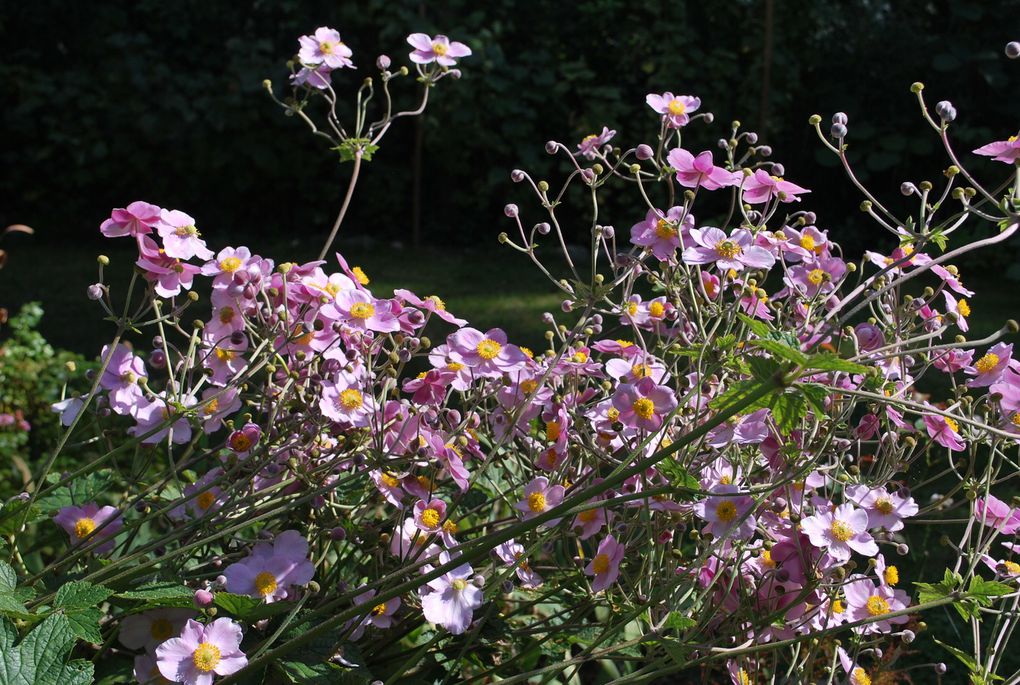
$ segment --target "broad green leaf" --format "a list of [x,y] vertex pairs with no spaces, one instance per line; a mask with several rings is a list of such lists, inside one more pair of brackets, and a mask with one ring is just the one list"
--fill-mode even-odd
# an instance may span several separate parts
[[135,600],[143,600],[156,603],[166,600],[186,600],[190,603],[193,599],[194,591],[179,583],[168,581],[158,581],[145,584],[133,590],[115,593],[116,598]]
[[948,651],[966,666],[973,673],[977,673],[981,670],[976,661],[972,656],[955,647],[947,644],[933,637],[934,641]]
[[0,562],[0,592],[13,590],[17,585],[17,575],[12,566],[4,562]]
[[803,366],[807,363],[809,358],[798,348],[777,340],[769,339],[750,340],[748,344],[769,351],[774,355]]
[[841,358],[831,353],[819,353],[808,358],[806,368],[810,370],[833,371],[859,374],[863,374],[867,372],[867,367],[855,363]]
[[766,338],[771,335],[772,331],[766,323],[760,320],[753,318],[739,312],[737,316],[755,335],[761,338]]
[[771,412],[780,432],[789,433],[799,426],[800,422],[806,416],[807,406],[803,394],[795,392],[787,392],[773,396],[771,406]]
[[1009,594],[1012,590],[1011,587],[1000,582],[987,580],[974,576],[967,591],[968,596],[976,601],[983,606],[990,606],[993,602],[993,598]]
[[754,377],[760,380],[767,380],[774,377],[780,372],[781,367],[775,360],[763,357],[753,356],[745,359]]
[[817,414],[820,416],[826,415],[825,401],[830,392],[823,386],[817,384],[807,383],[795,385],[795,387],[802,392],[804,396]]
[[696,621],[676,611],[671,611],[667,616],[664,627],[680,631],[686,630],[698,624]]
[[16,645],[17,632],[7,620],[0,620],[0,685],[87,685],[92,682],[93,664],[83,660],[67,660],[76,640],[67,616],[57,613],[48,617]]
[[259,599],[244,595],[240,595],[226,592],[217,592],[214,596],[214,605],[244,622],[252,622],[285,613],[293,607],[291,602],[276,602],[268,604]]
[[113,592],[107,588],[83,581],[73,581],[64,584],[57,592],[54,602],[55,608],[70,610],[95,608],[111,596]]
[[700,487],[700,482],[685,469],[671,456],[663,459],[656,464],[655,468],[670,481],[670,484],[676,487],[692,490],[698,490]]

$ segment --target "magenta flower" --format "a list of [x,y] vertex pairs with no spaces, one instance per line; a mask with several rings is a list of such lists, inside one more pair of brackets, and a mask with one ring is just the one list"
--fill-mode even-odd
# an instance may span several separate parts
[[286,530],[277,535],[272,543],[257,543],[248,557],[227,567],[224,573],[229,592],[263,598],[267,604],[286,598],[290,587],[307,585],[314,577],[314,566],[308,558],[308,542],[295,530]]
[[456,362],[472,369],[475,375],[486,377],[498,377],[505,373],[523,369],[530,360],[518,347],[507,343],[507,335],[500,329],[491,329],[484,334],[475,328],[467,327],[452,333],[448,338],[450,357]]
[[[370,626],[380,629],[388,629],[394,624],[393,616],[401,605],[400,597],[395,597],[383,602],[375,603],[370,612],[359,621],[357,626],[350,636],[350,640],[356,641],[363,635],[366,627]],[[356,606],[371,604],[373,599],[377,594],[377,590],[369,589],[353,598]]]
[[213,252],[206,247],[205,241],[201,239],[201,235],[195,225],[195,219],[182,211],[162,209],[160,216],[160,220],[156,227],[159,234],[163,239],[165,253],[170,257],[185,260],[195,257],[204,260],[208,260],[215,256]]
[[625,545],[618,542],[613,535],[609,535],[600,542],[595,555],[584,570],[585,575],[594,576],[592,587],[593,592],[600,592],[617,581],[619,574],[619,566],[625,554]]
[[591,160],[595,159],[600,148],[605,145],[616,135],[617,131],[611,130],[604,126],[602,132],[598,134],[591,134],[582,139],[578,146],[578,150],[576,154],[583,156],[587,159]]
[[903,519],[917,515],[919,507],[912,497],[902,495],[898,492],[890,492],[884,487],[872,489],[865,485],[853,485],[846,487],[845,492],[847,499],[867,511],[868,517],[868,529],[883,528],[891,532],[901,530],[904,526]]
[[815,259],[811,259],[790,267],[784,279],[785,284],[804,298],[813,298],[821,294],[827,294],[833,291],[846,275],[847,267],[844,261],[835,257],[822,257]]
[[289,77],[292,84],[299,87],[304,85],[321,90],[325,90],[330,86],[332,69],[325,64],[321,64],[316,67],[303,67]]
[[992,157],[994,160],[1011,164],[1020,159],[1020,138],[1015,135],[1003,141],[998,141],[987,144],[973,151],[975,154]]
[[542,585],[544,581],[529,565],[527,560],[523,559],[525,552],[524,546],[511,539],[495,547],[496,555],[508,566],[516,565],[515,572],[521,583],[521,587],[533,589]]
[[400,328],[399,322],[389,305],[389,302],[372,297],[366,290],[343,290],[337,293],[334,301],[323,308],[323,313],[328,316],[334,313],[343,318],[346,324],[356,329],[383,332],[397,332]]
[[711,447],[722,448],[732,443],[740,445],[753,444],[759,444],[767,438],[769,433],[766,420],[770,412],[766,409],[760,409],[749,414],[740,416],[725,422],[713,430],[708,437],[707,442]]
[[698,265],[715,264],[722,271],[734,270],[739,272],[747,267],[769,269],[775,264],[775,257],[763,247],[753,245],[751,235],[746,229],[736,229],[728,236],[719,228],[707,227],[702,229],[693,229],[689,232],[695,244],[685,249],[682,256],[684,263]]
[[420,499],[414,504],[414,519],[415,523],[420,530],[427,534],[437,533],[442,529],[446,516],[446,502],[440,499],[432,499],[427,502]]
[[326,27],[319,27],[313,35],[306,35],[299,38],[300,49],[298,57],[303,65],[314,67],[322,65],[330,69],[337,69],[354,66],[350,58],[353,54],[350,48],[342,42],[340,35],[336,30]]
[[205,626],[196,621],[189,620],[178,637],[167,640],[156,649],[157,664],[161,674],[170,681],[187,685],[211,685],[215,675],[225,676],[238,672],[247,665],[247,658],[240,649],[242,630],[239,624],[228,618],[220,618]]
[[683,244],[690,244],[689,234],[694,225],[694,216],[684,212],[682,207],[677,206],[669,209],[664,215],[660,210],[652,209],[648,211],[644,220],[631,227],[631,243],[645,248],[661,261],[675,261],[676,250]]
[[868,513],[849,504],[843,504],[833,509],[827,506],[814,515],[803,519],[800,524],[803,532],[807,534],[812,545],[818,548],[827,550],[830,557],[837,562],[844,562],[850,559],[853,550],[868,557],[875,556],[879,549],[872,536],[867,532],[869,520]]
[[438,295],[431,295],[424,298],[419,297],[411,291],[404,289],[397,289],[393,291],[397,297],[416,307],[422,308],[446,322],[459,327],[463,326],[468,322],[464,319],[458,318],[447,311],[445,302]]
[[703,151],[696,156],[682,148],[677,148],[669,152],[667,159],[670,166],[676,170],[676,180],[682,186],[689,188],[696,188],[700,187],[710,191],[729,186],[739,185],[741,176],[736,173],[714,165],[712,151]]
[[[172,444],[182,444],[191,440],[192,428],[184,412],[185,407],[168,400],[161,395],[156,395],[152,401],[142,398],[134,408],[132,415],[136,423],[126,431],[131,435],[138,437],[146,436],[141,442],[148,445],[157,444],[169,436]],[[193,398],[184,398],[186,404],[194,404]]]
[[988,352],[974,363],[972,367],[965,371],[975,377],[967,382],[969,387],[987,387],[999,380],[1010,365],[1012,360],[1013,344],[998,343],[990,348]]
[[157,225],[160,219],[161,208],[143,201],[134,201],[125,208],[114,209],[110,218],[102,223],[100,229],[103,235],[107,237],[115,237],[128,236],[137,237],[152,232],[153,227]]
[[374,397],[366,392],[357,383],[345,384],[340,384],[329,382],[323,382],[319,404],[319,408],[323,415],[339,423],[346,423],[356,427],[364,428],[370,425],[372,417],[378,408]]
[[671,128],[680,128],[689,123],[691,113],[697,110],[701,104],[700,98],[686,95],[675,95],[669,91],[661,94],[652,93],[646,96],[646,102],[653,110],[662,115],[663,121]]
[[947,290],[943,290],[943,294],[946,304],[946,310],[956,315],[955,322],[961,331],[966,332],[969,330],[968,316],[972,313],[968,302],[962,298],[958,300]]
[[874,633],[887,633],[892,631],[892,626],[906,623],[910,618],[905,615],[884,619],[878,618],[887,614],[904,609],[909,605],[909,598],[904,590],[896,590],[885,584],[876,585],[872,580],[862,575],[854,575],[843,587],[847,606],[848,618],[852,621],[879,619],[854,630],[867,634]]
[[179,634],[188,620],[194,617],[196,612],[192,609],[178,608],[161,608],[127,616],[120,623],[118,638],[122,645],[130,649],[144,649],[152,651],[161,643]]
[[758,204],[763,203],[774,197],[784,202],[800,201],[799,195],[811,192],[811,191],[785,180],[781,177],[768,174],[764,169],[758,169],[750,176],[745,179],[742,186],[744,201],[750,204]]
[[85,542],[89,544],[101,540],[107,540],[96,546],[92,551],[97,554],[105,554],[112,550],[115,544],[114,537],[124,527],[119,510],[112,506],[100,506],[95,503],[87,503],[80,506],[70,506],[62,507],[52,520],[69,534],[72,546]]
[[974,516],[975,520],[1006,535],[1010,535],[1020,530],[1020,510],[1010,507],[1003,501],[990,494],[986,497],[979,498],[975,501]]
[[[599,508],[588,509],[577,514],[572,522],[571,527],[578,535],[581,540],[585,540],[597,534],[604,526],[608,528],[616,514],[606,507],[597,507]],[[588,504],[604,500],[604,495],[589,501]]]
[[634,384],[624,383],[618,387],[612,401],[613,407],[619,411],[618,420],[625,425],[649,431],[656,431],[662,426],[665,416],[677,408],[678,402],[673,391],[669,386],[659,385],[650,377],[644,377]]
[[740,495],[738,487],[732,484],[726,484],[713,487],[711,496],[695,504],[693,510],[696,515],[707,522],[703,531],[719,538],[747,539],[753,534],[757,524],[756,518],[749,513],[755,504],[749,495]]
[[183,290],[190,290],[195,276],[201,272],[201,267],[183,262],[179,259],[171,257],[163,252],[149,236],[142,236],[140,243],[140,258],[135,262],[137,266],[141,268],[146,279],[154,284],[154,292],[161,297],[167,298],[176,296]]
[[[530,481],[524,490],[524,499],[516,504],[515,508],[524,513],[525,520],[531,518],[557,506],[563,501],[565,488],[560,484],[550,485],[549,479],[543,476],[539,476]],[[546,522],[545,526],[553,526],[559,519]]]
[[227,447],[236,454],[240,456],[246,455],[254,446],[258,444],[262,434],[261,428],[256,424],[248,422],[242,428],[234,430],[229,436],[227,440]]
[[450,40],[444,35],[437,35],[433,38],[423,33],[414,33],[407,36],[407,41],[415,50],[409,54],[411,61],[417,64],[428,64],[436,61],[440,66],[448,67],[455,66],[457,58],[470,56],[472,52],[470,48],[462,43]]
[[[127,345],[120,343],[112,352],[110,359],[100,379],[100,386],[109,392],[108,397],[111,409],[120,414],[126,415],[131,413],[135,407],[143,398],[143,393],[139,384],[139,380],[147,377],[144,361],[139,357],[134,355]],[[109,345],[103,347],[100,359],[105,359],[110,352]]]
[[924,414],[923,419],[928,435],[939,444],[953,451],[961,451],[965,449],[966,445],[959,436],[960,425],[955,419],[937,414]]
[[[427,621],[440,625],[455,635],[464,633],[472,620],[474,610],[481,606],[483,599],[483,591],[472,583],[474,572],[471,566],[465,563],[452,569],[443,575],[428,582],[429,593],[422,597],[421,604],[424,616]],[[448,552],[442,552],[439,556],[439,562],[442,566],[453,560]],[[432,570],[427,565],[426,570]]]

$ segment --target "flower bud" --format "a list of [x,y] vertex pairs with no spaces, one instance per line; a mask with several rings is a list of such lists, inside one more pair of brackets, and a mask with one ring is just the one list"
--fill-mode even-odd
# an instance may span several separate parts
[[100,300],[103,295],[103,288],[101,284],[98,283],[91,285],[87,288],[87,295],[88,299],[95,301]]
[[724,139],[719,139],[717,142],[717,147],[724,150],[728,149],[729,145],[728,146],[728,141]]
[[845,125],[848,123],[848,119],[847,115],[843,112],[836,112],[832,117],[832,123],[835,124]]
[[745,137],[748,144],[753,145],[757,143],[758,137],[757,133],[753,132],[748,132]]
[[772,167],[772,174],[782,177],[785,173],[785,167],[779,163],[775,163]]
[[377,68],[383,71],[387,70],[391,64],[391,59],[387,55],[383,54],[377,57],[376,64]]
[[548,154],[555,154],[558,148],[558,144],[554,141],[550,140],[545,145],[545,149]]
[[654,153],[653,149],[649,146],[645,144],[640,144],[636,149],[635,154],[636,158],[640,160],[645,160],[649,159],[653,157]]
[[763,145],[756,148],[758,154],[763,157],[770,157],[773,151],[771,146]]
[[204,589],[199,589],[194,594],[194,605],[200,609],[210,606],[214,600],[214,596],[212,592]]
[[809,125],[816,126],[821,123],[822,117],[816,114],[814,114],[809,117]]
[[523,181],[526,177],[525,172],[519,169],[516,169],[511,172],[511,180],[516,183]]
[[570,312],[573,307],[573,302],[566,299],[561,302],[561,310],[564,312]]
[[913,183],[909,182],[903,182],[900,186],[900,190],[901,194],[905,196],[909,196],[918,191],[917,187]]
[[615,230],[613,226],[602,226],[600,232],[605,239],[610,240],[615,236]]
[[510,218],[514,218],[518,216],[519,210],[517,205],[511,203],[504,206],[504,212],[505,215]]
[[472,579],[472,583],[479,588],[484,588],[485,582],[485,577],[477,573]]
[[541,222],[534,227],[536,231],[541,235],[546,235],[550,233],[551,229],[551,225],[546,222]]
[[952,122],[956,117],[956,111],[951,102],[944,100],[937,103],[935,110],[941,119],[946,122]]
[[947,667],[945,663],[941,662],[935,664],[934,669],[937,674],[945,674],[947,671]]
[[924,84],[921,82],[913,82],[910,87],[910,92],[917,94],[924,90]]
[[840,139],[844,138],[847,134],[847,128],[845,125],[838,123],[834,123],[830,129],[830,135],[834,138]]
[[1012,41],[1006,44],[1005,51],[1006,56],[1010,59],[1015,59],[1020,58],[1020,42],[1016,41]]
[[105,255],[100,255],[96,258],[98,263],[103,266],[108,266],[110,262],[109,258]]

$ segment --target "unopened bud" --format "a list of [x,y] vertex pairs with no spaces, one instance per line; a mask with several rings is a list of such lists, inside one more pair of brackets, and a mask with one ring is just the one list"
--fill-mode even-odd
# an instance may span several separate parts
[[636,158],[640,160],[645,160],[649,159],[653,157],[654,153],[653,149],[649,146],[645,144],[640,144],[636,149],[635,154]]
[[517,205],[511,203],[504,206],[504,212],[505,215],[510,218],[514,218],[518,216],[519,210]]
[[386,70],[390,67],[391,63],[391,59],[387,55],[383,54],[378,56],[376,61],[376,65],[378,69],[382,70]]

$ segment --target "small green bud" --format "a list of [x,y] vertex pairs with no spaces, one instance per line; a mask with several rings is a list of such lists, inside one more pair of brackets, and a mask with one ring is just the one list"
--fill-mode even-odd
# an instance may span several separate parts
[[871,201],[867,200],[863,200],[859,205],[860,211],[865,212],[870,212],[872,205]]
[[501,244],[505,244],[509,241],[508,234],[505,232],[501,232],[498,236],[498,242]]
[[108,266],[110,262],[109,258],[105,255],[100,255],[96,258],[98,263],[103,266]]
[[813,126],[817,126],[822,122],[822,118],[819,114],[814,114],[809,117],[809,125]]
[[910,91],[915,94],[920,93],[924,88],[924,84],[921,82],[914,82],[910,87]]
[[538,182],[537,186],[540,191],[544,193],[548,191],[550,187],[547,181],[542,180]]

